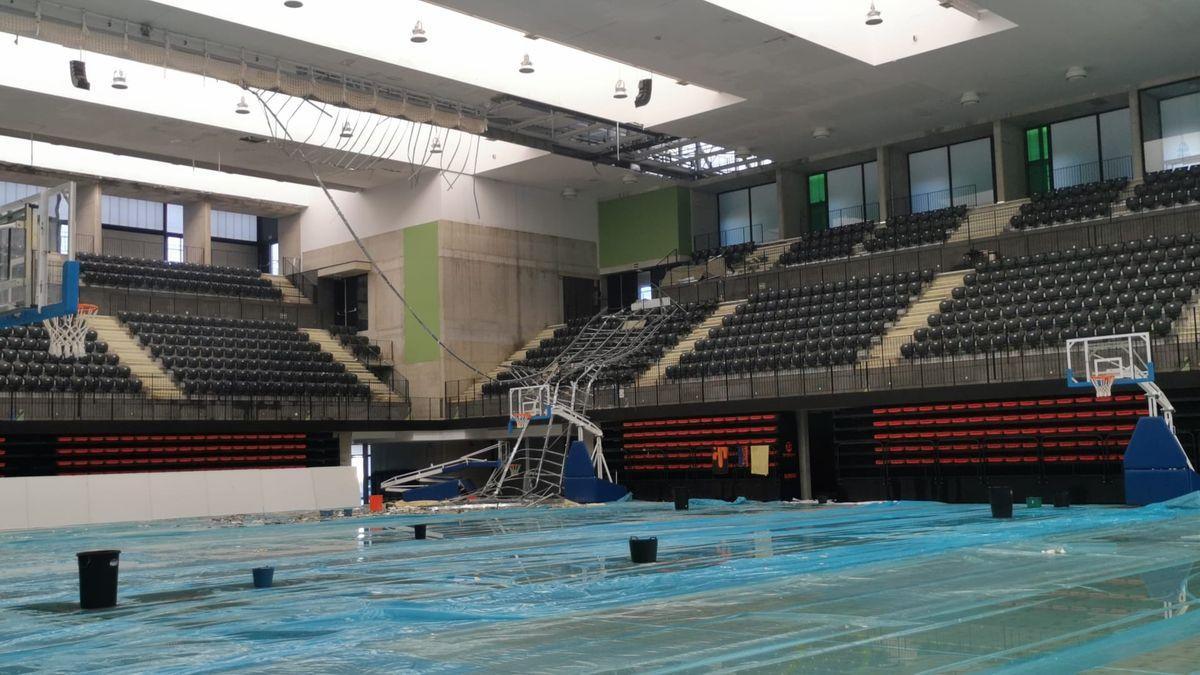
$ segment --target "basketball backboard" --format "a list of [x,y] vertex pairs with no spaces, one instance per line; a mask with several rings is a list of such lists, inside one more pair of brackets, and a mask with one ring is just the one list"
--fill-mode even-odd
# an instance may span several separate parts
[[1066,356],[1066,380],[1069,387],[1079,388],[1096,387],[1099,380],[1108,386],[1123,384],[1136,384],[1155,381],[1155,370],[1151,355],[1151,339],[1149,333],[1130,333],[1124,334],[1071,339],[1067,341]]
[[75,259],[71,227],[75,217],[75,183],[66,183],[55,187],[46,189],[0,207],[0,327],[36,323],[45,319],[75,313],[78,302],[79,267]]

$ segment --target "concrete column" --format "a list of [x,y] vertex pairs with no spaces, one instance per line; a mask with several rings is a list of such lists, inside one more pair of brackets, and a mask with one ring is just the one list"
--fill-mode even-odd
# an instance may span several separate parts
[[809,500],[813,498],[812,479],[811,473],[808,412],[801,410],[796,413],[797,442],[796,449],[798,456],[798,472],[802,499]]
[[211,264],[211,203],[205,200],[183,204],[183,231],[184,257],[186,262],[194,263]]
[[894,150],[889,146],[880,149],[884,152],[876,157],[881,157],[887,161],[880,167],[886,179],[880,179],[880,189],[886,203],[888,216],[897,215],[905,215],[911,211],[911,204],[906,200],[909,196],[909,179],[907,153]]
[[101,198],[102,194],[99,182],[92,183],[77,183],[75,199],[75,222],[71,223],[74,249],[76,253],[102,253]]
[[282,261],[286,259],[294,259],[299,263],[302,256],[302,239],[301,214],[278,218],[278,238],[281,262],[281,274],[286,275],[302,268],[298,263],[294,270]]
[[808,186],[807,177],[802,173],[793,169],[777,168],[776,173],[777,195],[781,224],[781,238],[788,238],[797,237],[808,232],[810,226],[808,222]]
[[339,466],[349,466],[351,463],[351,448],[353,436],[353,432],[338,432],[339,452]]
[[[886,221],[889,216],[891,187],[891,175],[889,168],[892,153],[890,148],[886,146],[879,146],[876,151],[877,175],[877,193],[875,197],[879,205],[879,221]],[[869,199],[870,195],[864,195],[864,199]]]
[[1025,173],[1025,130],[1019,126],[1003,121],[994,121],[993,128],[994,171],[996,182],[996,199],[999,203],[1023,198],[1027,196],[1027,183]]
[[1130,90],[1128,97],[1130,117],[1132,179],[1136,181],[1143,180],[1146,171],[1142,133],[1140,98],[1138,89]]

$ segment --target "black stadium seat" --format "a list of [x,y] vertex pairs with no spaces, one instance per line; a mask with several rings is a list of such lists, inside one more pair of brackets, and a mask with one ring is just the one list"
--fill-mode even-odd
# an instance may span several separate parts
[[946,241],[951,233],[961,225],[963,219],[967,214],[967,207],[962,205],[935,210],[894,216],[874,231],[869,238],[862,243],[867,251],[872,252],[942,243]]
[[292,323],[283,321],[252,320],[131,312],[121,312],[117,316],[174,378],[188,396],[216,395],[370,397],[369,386],[362,383],[328,352],[323,351]]
[[139,393],[143,387],[141,381],[131,375],[129,367],[121,364],[118,355],[109,353],[107,344],[97,340],[95,331],[89,331],[86,336],[86,354],[81,357],[62,357],[49,353],[49,335],[40,324],[0,328],[0,390],[10,392],[67,392],[83,394],[96,393]]
[[1070,222],[1111,216],[1112,206],[1128,183],[1128,179],[1118,178],[1055,189],[1048,193],[1033,196],[1029,202],[1021,205],[1020,212],[1010,219],[1010,227],[1017,230],[1055,225]]
[[81,253],[76,256],[81,264],[81,281],[89,285],[122,287],[127,288],[275,300],[282,298],[282,291],[260,275],[256,270],[240,268],[211,266],[186,263],[172,263],[156,260],[87,254]]

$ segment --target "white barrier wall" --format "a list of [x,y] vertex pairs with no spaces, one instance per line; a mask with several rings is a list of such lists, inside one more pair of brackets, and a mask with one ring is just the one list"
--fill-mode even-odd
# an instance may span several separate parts
[[269,513],[354,507],[360,504],[359,486],[354,466],[318,468],[145,473],[104,475],[0,478],[0,530],[26,529],[177,518]]

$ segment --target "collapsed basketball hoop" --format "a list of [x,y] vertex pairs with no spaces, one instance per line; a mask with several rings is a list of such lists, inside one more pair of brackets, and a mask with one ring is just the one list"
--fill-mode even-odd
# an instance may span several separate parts
[[61,357],[79,357],[86,354],[86,339],[88,328],[88,318],[96,314],[99,308],[94,304],[78,303],[76,313],[44,319],[43,324],[49,335],[49,354]]
[[530,423],[533,417],[532,413],[518,412],[510,414],[510,418],[514,427],[518,429],[525,429]]

